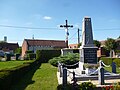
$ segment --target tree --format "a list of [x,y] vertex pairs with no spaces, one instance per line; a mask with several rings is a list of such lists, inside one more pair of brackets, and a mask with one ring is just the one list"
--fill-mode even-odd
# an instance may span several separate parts
[[77,46],[78,49],[82,44],[83,43],[79,43]]
[[119,37],[116,39],[120,39],[120,35]]
[[115,40],[111,38],[107,38],[106,42],[105,40],[105,45],[106,49],[110,51],[110,57],[113,57],[113,54],[112,54],[117,47],[117,44]]
[[92,41],[95,43],[93,44],[99,48],[101,45],[102,44],[98,41],[96,40]]
[[15,52],[16,53],[21,54],[22,52],[22,48],[20,47],[16,49]]
[[6,43],[8,42],[2,41],[0,41],[0,43]]

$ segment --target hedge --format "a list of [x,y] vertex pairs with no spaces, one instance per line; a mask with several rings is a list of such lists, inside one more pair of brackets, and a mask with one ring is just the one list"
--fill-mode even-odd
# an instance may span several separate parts
[[105,57],[101,57],[100,60],[101,60],[107,65],[111,65],[113,61],[114,62],[115,62],[118,67],[120,67],[120,58],[111,58]]
[[35,61],[33,62],[25,63],[22,65],[9,69],[0,70],[0,89],[3,90],[9,90],[11,86],[17,82],[29,71],[33,68],[39,66],[40,65],[39,61]]
[[33,53],[29,53],[28,56],[29,60],[32,60],[36,58],[36,54]]
[[37,50],[36,53],[36,60],[39,60],[43,63],[45,63],[49,61],[49,59],[54,58],[52,57],[57,57],[61,55],[61,50]]

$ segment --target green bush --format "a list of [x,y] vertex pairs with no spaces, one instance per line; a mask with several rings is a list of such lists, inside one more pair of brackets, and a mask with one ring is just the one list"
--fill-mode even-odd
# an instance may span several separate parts
[[111,65],[114,59],[115,58],[110,58],[106,57],[108,58],[104,57],[101,57],[100,60],[101,60],[107,65]]
[[119,82],[114,86],[114,90],[120,90],[120,82]]
[[115,62],[117,67],[120,67],[120,58],[117,58],[112,61]]
[[[60,63],[63,63],[67,65],[72,65],[78,62],[79,60],[79,54],[75,53],[70,53],[64,56],[55,57],[55,58],[49,60],[49,63],[54,66],[57,66],[59,60]],[[75,67],[76,67],[76,66],[75,65]],[[71,68],[71,67],[70,66],[70,68]]]
[[32,60],[36,58],[36,55],[33,51],[29,50],[27,51],[26,52],[26,53],[23,58],[25,59],[23,60]]
[[11,59],[11,55],[10,54],[6,54],[5,57],[6,61],[10,61]]
[[25,60],[29,60],[29,55],[27,54],[25,54],[23,58]]
[[61,51],[59,50],[37,50],[36,55],[36,60],[41,60],[41,62],[45,63],[49,61],[49,59],[54,58],[52,57],[57,57],[61,55]]
[[84,82],[79,85],[77,83],[76,85],[70,84],[65,85],[63,86],[64,85],[59,85],[57,86],[57,90],[96,90],[97,89],[95,85],[94,85],[90,82]]
[[96,86],[94,85],[90,82],[84,82],[80,84],[80,90],[90,90],[95,89]]
[[18,59],[20,55],[21,54],[17,54],[15,55],[16,59],[17,61]]
[[24,53],[28,54],[29,53],[35,53],[33,51],[29,50],[28,50]]
[[28,54],[29,60],[32,60],[36,58],[36,54],[32,53],[30,53]]
[[99,60],[101,60],[107,65],[111,65],[113,61],[114,62],[115,62],[117,67],[120,67],[120,58],[109,58],[103,57]]
[[116,53],[120,53],[120,50],[115,50]]
[[80,90],[79,85],[75,85],[75,86],[71,84],[64,85],[64,87],[62,84],[57,86],[57,90]]

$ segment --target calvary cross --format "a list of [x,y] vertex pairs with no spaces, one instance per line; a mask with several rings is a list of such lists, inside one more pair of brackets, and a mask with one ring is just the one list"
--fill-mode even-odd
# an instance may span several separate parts
[[66,46],[68,49],[68,38],[69,34],[68,29],[70,26],[72,29],[73,25],[68,25],[68,24],[67,20],[65,20],[66,24],[64,25],[60,25],[60,27],[64,27],[66,32],[66,38],[65,43],[66,41]]

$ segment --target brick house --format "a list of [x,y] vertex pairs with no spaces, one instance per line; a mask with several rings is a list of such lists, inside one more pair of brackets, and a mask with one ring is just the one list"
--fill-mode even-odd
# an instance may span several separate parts
[[18,47],[19,49],[19,47],[18,43],[0,43],[0,50],[4,51],[5,52],[9,52],[13,53]]
[[22,46],[22,58],[24,56],[26,51],[29,50],[36,52],[37,50],[41,50],[52,49],[59,49],[66,48],[66,44],[65,41],[59,40],[44,40],[30,39],[24,39]]

